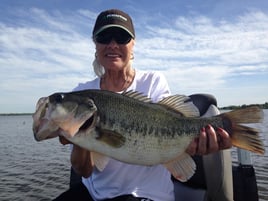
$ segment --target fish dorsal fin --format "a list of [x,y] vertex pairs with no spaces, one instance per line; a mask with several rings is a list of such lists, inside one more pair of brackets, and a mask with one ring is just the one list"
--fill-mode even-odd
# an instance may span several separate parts
[[157,103],[158,104],[166,108],[182,114],[183,116],[188,117],[199,117],[200,115],[198,108],[194,105],[188,96],[182,95],[173,95],[162,99],[162,100]]
[[194,161],[189,154],[185,153],[182,154],[174,160],[169,162],[169,163],[164,164],[164,165],[173,176],[178,180],[184,182],[188,180],[192,177],[195,172],[196,168],[196,165]]
[[104,169],[107,165],[110,159],[110,158],[102,154],[95,152],[90,152],[91,157],[91,161],[94,166],[100,171],[103,171]]
[[152,102],[152,100],[143,94],[139,92],[135,91],[134,91],[130,90],[132,91],[123,92],[122,95],[138,100],[143,102],[150,103]]

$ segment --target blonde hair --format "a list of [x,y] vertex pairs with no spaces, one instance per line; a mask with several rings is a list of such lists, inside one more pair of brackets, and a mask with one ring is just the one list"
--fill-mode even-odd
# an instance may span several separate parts
[[104,68],[97,60],[97,58],[95,58],[92,64],[93,64],[93,68],[95,73],[98,77],[102,77],[105,73],[105,69]]

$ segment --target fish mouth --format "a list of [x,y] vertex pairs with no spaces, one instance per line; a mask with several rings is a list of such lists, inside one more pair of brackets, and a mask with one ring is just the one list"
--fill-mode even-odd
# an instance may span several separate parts
[[[40,141],[45,140],[59,136],[59,134],[61,131],[59,127],[56,127],[54,130],[52,129],[48,131],[41,126],[39,127],[41,128],[38,132],[34,133],[34,137],[36,141]],[[50,127],[48,126],[43,126],[46,127]],[[46,123],[44,124],[48,124],[50,123]]]
[[[37,131],[34,136],[36,141],[46,140],[52,138],[54,138],[60,135],[66,137],[68,140],[68,138],[72,138],[71,136],[55,124],[52,122],[46,119],[42,119],[38,129],[38,133]],[[80,134],[85,133],[96,127],[95,126],[98,118],[97,116],[97,112],[94,112],[80,127],[79,129],[73,137]]]
[[79,134],[90,132],[94,127],[98,121],[97,109],[92,99],[85,98],[80,100],[75,96],[60,96],[60,100],[58,94],[57,95],[42,98],[38,101],[36,111],[33,115],[33,128],[34,136],[37,141],[45,140],[51,138],[62,136],[69,139]]
[[43,127],[47,127],[48,121],[46,117],[47,110],[49,101],[47,97],[43,97],[39,99],[36,105],[36,110],[34,114],[32,115],[33,121],[33,125],[32,130],[33,128],[34,137],[36,141],[40,141],[49,137],[46,131],[45,133]]

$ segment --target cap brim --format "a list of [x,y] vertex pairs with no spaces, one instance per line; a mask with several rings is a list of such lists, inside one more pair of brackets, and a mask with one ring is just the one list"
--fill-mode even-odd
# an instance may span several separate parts
[[95,32],[93,37],[94,37],[98,34],[107,29],[113,27],[121,28],[122,29],[128,33],[134,38],[136,37],[127,29],[123,26],[114,24],[108,24],[110,25],[106,25],[102,27],[97,31]]

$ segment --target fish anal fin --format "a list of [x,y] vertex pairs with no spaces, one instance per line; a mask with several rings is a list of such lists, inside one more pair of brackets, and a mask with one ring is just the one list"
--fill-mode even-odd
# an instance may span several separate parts
[[189,117],[199,117],[200,115],[198,108],[195,106],[188,96],[182,95],[171,95],[173,96],[169,96],[156,103],[168,109],[178,113],[181,113],[182,116]]
[[119,133],[110,130],[102,129],[96,127],[97,131],[98,129],[99,137],[98,135],[97,140],[101,141],[106,144],[115,148],[117,148],[122,147],[125,143],[126,140],[124,136]]
[[94,165],[99,171],[103,171],[105,167],[106,167],[109,161],[109,157],[106,156],[102,154],[95,152],[90,152],[92,165]]
[[180,181],[185,182],[191,178],[195,172],[196,169],[196,165],[194,161],[189,154],[185,153],[182,154],[174,160],[169,162],[165,164],[164,165],[168,170],[174,177],[175,178]]

